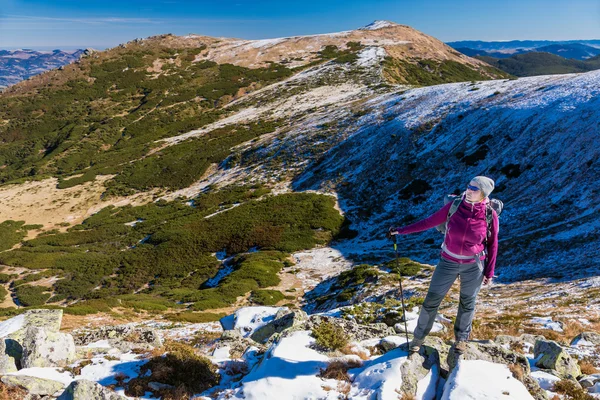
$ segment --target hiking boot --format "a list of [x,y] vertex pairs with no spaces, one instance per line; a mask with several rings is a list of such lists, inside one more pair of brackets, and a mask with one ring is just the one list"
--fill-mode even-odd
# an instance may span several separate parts
[[423,339],[413,338],[414,339],[410,342],[409,349],[409,357],[410,357],[415,354],[418,354],[422,345],[424,342],[424,337]]
[[458,340],[455,342],[454,351],[454,352],[456,356],[460,356],[466,351],[467,347],[467,341],[463,340]]

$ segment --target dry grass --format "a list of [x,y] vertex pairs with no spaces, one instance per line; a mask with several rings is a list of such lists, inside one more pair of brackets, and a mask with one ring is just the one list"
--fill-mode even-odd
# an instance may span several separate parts
[[520,342],[511,342],[509,346],[509,348],[510,350],[520,354],[525,354],[523,347],[523,344]]
[[589,394],[579,385],[574,381],[566,379],[562,379],[554,384],[552,391],[563,395],[564,396],[562,400],[594,400],[595,398]]
[[195,347],[204,347],[213,344],[216,340],[220,338],[222,332],[204,331],[198,331],[194,336],[190,342],[191,345]]
[[597,368],[594,365],[594,364],[589,361],[585,359],[581,359],[578,363],[581,370],[582,374],[589,375],[595,374],[599,372]]
[[521,382],[523,382],[523,381],[525,377],[525,372],[521,366],[522,365],[516,364],[511,364],[509,365],[509,369],[511,372],[513,377]]
[[361,367],[362,363],[355,360],[334,360],[327,365],[326,369],[321,369],[319,376],[326,379],[335,379],[341,381],[351,382],[351,378],[349,376],[347,372],[349,369]]
[[16,387],[11,387],[4,384],[0,382],[0,400],[22,400],[26,398],[27,393],[24,389]]
[[70,367],[68,366],[64,368],[63,367],[63,371],[68,371],[72,373],[74,375],[79,375],[81,374],[81,370],[86,366],[92,364],[92,362],[90,359],[86,359],[82,361],[75,367]]
[[416,400],[416,397],[412,394],[401,392],[400,389],[396,389],[396,393],[398,393],[398,400]]
[[363,360],[369,360],[370,356],[370,355],[367,351],[363,350],[358,347],[350,345],[346,346],[340,350],[343,354],[350,355],[356,355],[362,359]]

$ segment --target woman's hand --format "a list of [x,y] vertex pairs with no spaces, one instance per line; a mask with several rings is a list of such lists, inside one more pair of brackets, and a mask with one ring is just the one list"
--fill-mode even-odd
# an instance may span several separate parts
[[398,235],[397,228],[396,228],[392,226],[389,229],[387,234],[386,235],[386,236],[388,239],[392,237],[394,235]]
[[486,286],[491,286],[492,284],[493,278],[491,277],[489,278],[484,276],[483,281],[483,285]]

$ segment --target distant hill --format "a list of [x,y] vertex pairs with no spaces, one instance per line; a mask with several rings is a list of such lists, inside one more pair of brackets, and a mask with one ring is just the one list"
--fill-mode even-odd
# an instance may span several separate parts
[[461,48],[467,48],[477,50],[483,50],[489,52],[495,52],[495,51],[515,54],[515,52],[519,50],[526,51],[532,51],[539,48],[558,44],[563,45],[579,44],[591,47],[600,48],[600,40],[585,40],[555,41],[541,40],[537,41],[529,40],[522,41],[517,40],[513,41],[463,41],[447,42],[448,45],[456,49]]
[[584,60],[600,55],[600,48],[598,48],[578,43],[573,43],[571,44],[554,44],[537,48],[536,51],[541,52],[547,52],[553,54],[558,55],[565,58],[570,59]]
[[576,43],[572,44],[554,44],[531,49],[516,49],[497,51],[493,51],[463,47],[456,48],[456,50],[468,56],[472,57],[481,56],[499,58],[508,58],[520,54],[524,54],[534,52],[545,52],[560,56],[564,58],[570,59],[585,60],[600,55],[600,48]]
[[600,69],[600,56],[596,56],[587,60],[582,61],[573,59],[567,59],[553,54],[542,52],[532,52],[524,54],[520,54],[507,58],[497,58],[486,56],[475,57],[510,74],[521,77],[529,76],[585,72]]
[[528,50],[524,50],[520,49],[513,52],[508,52],[492,51],[492,52],[484,50],[468,48],[464,47],[459,47],[461,48],[456,48],[456,50],[470,57],[476,57],[478,56],[498,58],[508,58],[514,55],[519,54],[523,54],[529,52]]
[[49,52],[44,50],[44,52],[27,49],[19,50],[0,50],[0,89],[17,83],[30,77],[52,69],[57,68],[78,60],[85,50],[65,51],[57,49]]

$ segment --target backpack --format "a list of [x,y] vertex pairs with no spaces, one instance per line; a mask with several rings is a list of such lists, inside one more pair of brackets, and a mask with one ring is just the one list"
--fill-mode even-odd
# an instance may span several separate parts
[[[440,232],[446,234],[447,224],[452,215],[456,212],[465,195],[465,191],[460,195],[452,195],[452,194],[444,196],[444,205],[448,204],[449,202],[453,202],[448,213],[448,216],[445,222],[435,227]],[[503,201],[496,199],[489,199],[486,208],[486,218],[487,230],[486,241],[491,235],[491,230],[493,215],[492,210],[495,210],[498,217],[499,217],[503,209]]]

